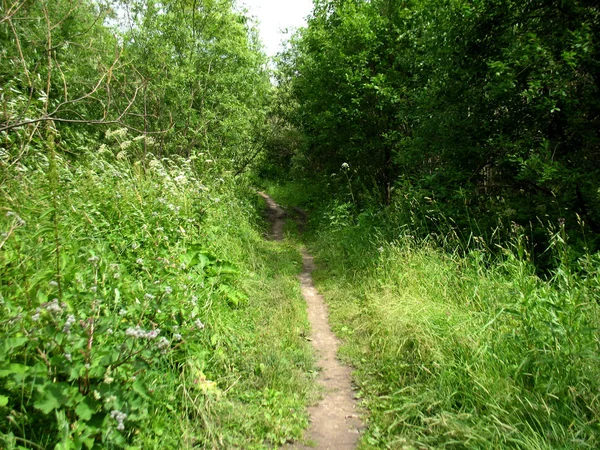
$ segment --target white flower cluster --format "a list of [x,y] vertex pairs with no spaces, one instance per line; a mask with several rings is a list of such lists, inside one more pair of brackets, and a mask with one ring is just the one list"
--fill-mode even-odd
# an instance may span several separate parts
[[116,410],[111,411],[111,418],[113,418],[117,423],[117,430],[124,430],[124,422],[127,418],[127,414]]
[[64,332],[62,333],[70,334],[72,325],[74,324],[76,319],[75,319],[74,315],[69,315],[65,324],[62,331]]
[[123,138],[127,135],[128,130],[125,128],[119,128],[121,129],[111,130],[107,130],[105,134],[105,135],[107,139],[112,137]]
[[188,182],[188,181],[187,177],[183,174],[180,174],[174,178],[174,181],[181,186],[185,186]]
[[161,168],[162,170],[162,164],[159,160],[155,159],[151,159],[148,164],[151,169],[157,169]]
[[62,309],[58,302],[58,300],[59,299],[55,298],[47,305],[46,305],[45,309],[49,312],[54,313],[58,313],[62,312]]
[[151,340],[156,338],[160,333],[160,329],[157,328],[153,330],[147,331],[138,326],[134,327],[129,327],[126,331],[126,335],[133,337],[137,339],[146,339]]
[[57,298],[54,298],[51,302],[44,304],[37,308],[35,313],[31,317],[34,322],[40,321],[41,315],[44,310],[50,313],[60,314],[66,306],[64,303],[60,305]]
[[164,337],[161,337],[157,343],[157,348],[164,354],[170,346],[170,342]]

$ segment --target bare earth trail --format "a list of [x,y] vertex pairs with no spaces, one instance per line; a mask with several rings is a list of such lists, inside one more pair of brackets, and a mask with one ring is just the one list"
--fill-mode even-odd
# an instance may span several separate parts
[[[312,257],[304,249],[302,253],[304,270],[300,277],[302,292],[307,304],[308,317],[312,328],[310,337],[319,357],[318,364],[321,370],[318,382],[324,387],[324,398],[316,405],[309,408],[311,424],[304,439],[314,446],[296,444],[289,447],[293,449],[342,450],[355,450],[363,426],[358,416],[357,406],[351,381],[351,369],[341,364],[336,357],[339,346],[339,341],[331,330],[328,321],[328,310],[323,298],[315,289],[311,274],[315,267]],[[283,240],[283,227],[286,215],[283,209],[264,193],[258,193],[267,201],[269,217],[273,224],[273,239]]]

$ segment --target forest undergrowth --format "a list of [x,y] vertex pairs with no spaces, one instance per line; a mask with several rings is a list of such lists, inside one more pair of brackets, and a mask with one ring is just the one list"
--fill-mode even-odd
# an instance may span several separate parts
[[[358,213],[351,202],[324,201],[314,180],[270,187],[269,191],[280,203],[308,208],[311,218],[305,238],[317,261],[316,284],[328,302],[334,330],[344,343],[340,356],[355,367],[354,375],[369,422],[359,448],[412,449],[433,448],[474,449],[519,448],[524,449],[597,448],[599,444],[599,312],[600,286],[599,255],[585,255],[573,261],[563,223],[547,231],[555,267],[542,278],[532,263],[523,229],[515,226],[502,232],[512,237],[491,249],[474,231],[469,242],[462,242],[446,223],[424,235],[416,228],[425,226],[416,204],[420,202],[430,211],[433,205],[425,199],[414,199],[412,207],[400,211],[402,201],[387,208],[372,207]],[[401,224],[398,218],[411,218]]]
[[[105,143],[71,161],[62,154],[39,155],[1,166],[3,202],[0,206],[0,300],[3,313],[0,320],[0,448],[89,448],[267,448],[299,437],[308,420],[305,406],[310,397],[313,357],[308,343],[301,337],[309,326],[296,277],[301,268],[300,257],[294,246],[266,241],[260,203],[244,181],[220,170],[203,156],[155,158],[150,150],[141,160],[130,156],[143,141],[119,129],[106,132]],[[128,153],[121,150],[128,141]]]

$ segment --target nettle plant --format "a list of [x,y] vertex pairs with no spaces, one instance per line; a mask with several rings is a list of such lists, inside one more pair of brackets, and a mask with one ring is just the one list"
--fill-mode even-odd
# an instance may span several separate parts
[[162,402],[174,403],[176,395],[160,396],[154,392],[159,378],[183,376],[187,351],[209,346],[210,325],[203,324],[214,297],[237,307],[246,300],[244,293],[235,289],[236,268],[220,260],[202,245],[199,225],[203,214],[212,204],[206,188],[195,178],[191,160],[159,160],[151,156],[134,163],[128,161],[133,150],[151,146],[152,141],[139,139],[127,141],[124,130],[107,134],[113,143],[101,146],[101,151],[70,166],[57,155],[54,165],[43,158],[25,169],[34,174],[26,186],[16,177],[7,184],[10,200],[2,213],[2,254],[0,265],[0,441],[7,448],[56,445],[60,449],[126,446],[152,416],[153,409]]

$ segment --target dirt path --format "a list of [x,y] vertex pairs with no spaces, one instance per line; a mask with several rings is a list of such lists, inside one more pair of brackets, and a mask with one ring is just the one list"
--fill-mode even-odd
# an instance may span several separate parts
[[[324,398],[316,405],[309,408],[311,424],[305,438],[310,445],[294,444],[291,449],[342,450],[351,450],[356,448],[362,424],[357,414],[356,403],[351,382],[351,369],[341,364],[336,357],[340,343],[331,330],[328,321],[328,310],[323,298],[315,289],[311,274],[315,267],[312,257],[304,249],[302,253],[304,270],[300,277],[302,292],[308,306],[308,316],[312,329],[310,337],[319,357],[320,376],[318,381],[324,387]],[[270,197],[262,192],[258,193],[267,201],[269,216],[273,224],[273,239],[283,240],[283,230],[286,214]]]

